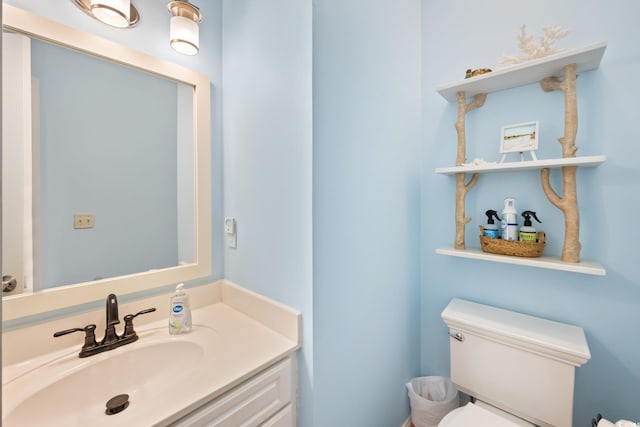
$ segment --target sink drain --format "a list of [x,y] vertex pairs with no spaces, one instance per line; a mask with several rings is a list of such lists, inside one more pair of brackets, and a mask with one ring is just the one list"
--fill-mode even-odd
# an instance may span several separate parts
[[121,394],[111,398],[106,404],[106,408],[105,413],[108,415],[113,415],[123,411],[129,406],[129,394]]

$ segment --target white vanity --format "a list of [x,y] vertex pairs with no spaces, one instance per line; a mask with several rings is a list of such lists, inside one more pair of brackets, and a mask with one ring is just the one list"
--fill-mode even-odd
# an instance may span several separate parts
[[[134,343],[87,358],[78,358],[83,336],[77,334],[53,339],[54,330],[103,319],[103,311],[99,310],[3,333],[3,425],[8,427],[29,425],[76,426],[296,426],[296,353],[300,345],[300,313],[225,281],[189,290],[196,307],[193,312],[194,330],[188,334],[173,336],[168,333],[167,323],[169,294],[121,305],[121,315],[153,306],[158,309],[147,318],[141,317],[136,327],[140,338]],[[111,415],[105,415],[106,402],[117,394],[127,394],[130,402],[124,411]]]

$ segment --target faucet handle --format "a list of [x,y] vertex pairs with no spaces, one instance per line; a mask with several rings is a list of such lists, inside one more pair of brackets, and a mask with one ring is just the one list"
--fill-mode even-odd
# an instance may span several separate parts
[[81,352],[82,355],[85,350],[87,350],[97,346],[97,343],[95,338],[95,334],[96,324],[90,324],[82,328],[74,328],[66,330],[55,332],[52,337],[57,337],[65,335],[76,332],[85,332],[84,343]]
[[150,308],[141,311],[135,314],[136,315],[130,314],[124,316],[125,326],[123,336],[122,338],[126,338],[136,336],[137,338],[137,334],[134,329],[133,323],[133,319],[138,316],[144,314],[155,312],[157,308]]

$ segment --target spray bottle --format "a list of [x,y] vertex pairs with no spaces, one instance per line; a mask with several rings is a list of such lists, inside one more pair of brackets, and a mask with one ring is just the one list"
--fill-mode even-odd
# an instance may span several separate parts
[[500,238],[500,233],[498,227],[496,226],[493,218],[495,217],[498,221],[502,221],[495,210],[488,210],[484,213],[487,217],[487,223],[484,227],[484,234],[483,232],[484,237],[493,238]]
[[522,215],[524,218],[524,225],[520,228],[519,235],[519,241],[524,242],[536,243],[537,239],[536,229],[532,226],[531,217],[532,215],[540,224],[541,222],[537,217],[535,212],[527,210],[522,213]]
[[504,198],[504,207],[502,213],[501,227],[502,237],[503,240],[507,240],[514,241],[518,240],[518,232],[517,215],[517,211],[515,207],[515,198],[511,197]]

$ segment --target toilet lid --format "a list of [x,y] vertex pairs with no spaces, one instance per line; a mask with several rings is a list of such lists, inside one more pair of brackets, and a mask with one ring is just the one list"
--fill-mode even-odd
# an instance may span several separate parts
[[522,425],[510,420],[502,417],[497,414],[472,403],[468,404],[451,412],[445,416],[437,427],[518,427]]

